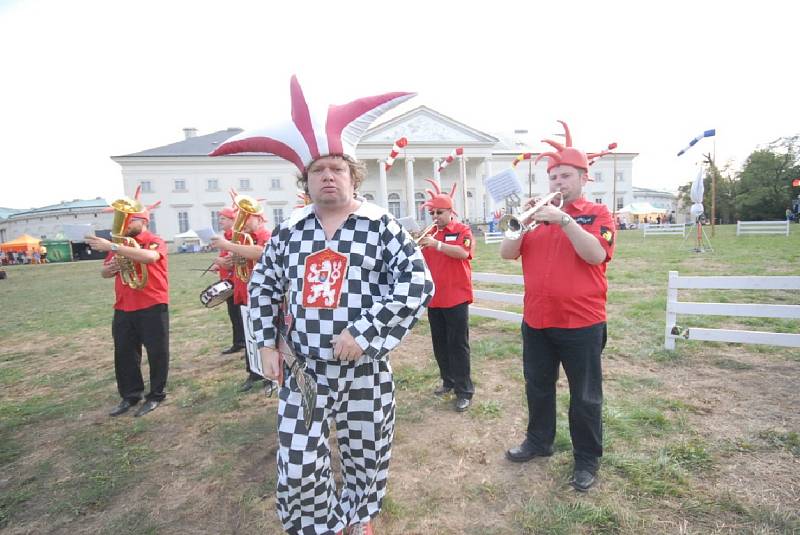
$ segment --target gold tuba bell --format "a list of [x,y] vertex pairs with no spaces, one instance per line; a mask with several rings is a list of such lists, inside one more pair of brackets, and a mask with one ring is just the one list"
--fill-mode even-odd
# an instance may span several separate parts
[[[114,210],[111,232],[112,242],[134,248],[140,248],[139,244],[133,238],[126,236],[130,220],[133,215],[143,212],[143,205],[137,200],[124,197],[111,203]],[[121,255],[115,255],[120,268],[120,275],[122,283],[133,289],[141,289],[146,286],[148,278],[147,266],[129,259]]]
[[[237,215],[232,227],[232,242],[241,245],[253,245],[254,243],[251,235],[243,230],[246,223],[252,216],[260,215],[263,211],[262,207],[258,201],[252,197],[240,194],[235,196],[233,203],[238,207]],[[234,272],[237,278],[244,282],[248,282],[254,266],[255,262],[234,255]]]

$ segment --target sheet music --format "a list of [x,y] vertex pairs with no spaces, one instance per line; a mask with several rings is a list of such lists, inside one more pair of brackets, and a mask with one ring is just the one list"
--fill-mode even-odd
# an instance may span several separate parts
[[95,228],[90,224],[62,224],[62,231],[66,239],[72,242],[84,242],[87,235],[91,236],[95,236]]
[[486,179],[485,183],[487,192],[488,191],[495,203],[502,203],[508,197],[522,193],[522,187],[513,168],[507,168],[499,173]]
[[396,219],[409,233],[418,232],[421,230],[416,220],[413,216],[408,216],[401,218]]
[[211,228],[203,228],[195,231],[198,236],[203,243],[210,243],[211,239],[218,234]]

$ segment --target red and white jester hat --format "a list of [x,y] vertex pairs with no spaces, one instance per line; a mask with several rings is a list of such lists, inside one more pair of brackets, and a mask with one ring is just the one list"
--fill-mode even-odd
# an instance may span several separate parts
[[302,172],[313,161],[323,156],[345,154],[354,157],[355,147],[365,131],[380,115],[415,96],[416,93],[396,92],[362,98],[343,105],[311,106],[306,100],[296,76],[292,76],[290,83],[291,115],[266,128],[245,131],[228,139],[209,155],[216,156],[246,152],[271,153],[291,162]]
[[534,163],[538,163],[539,159],[546,158],[550,159],[547,166],[548,173],[553,168],[560,165],[567,165],[581,169],[586,171],[595,159],[610,153],[610,151],[617,147],[617,143],[613,143],[608,146],[609,150],[588,154],[576,148],[572,147],[572,138],[567,124],[564,121],[558,120],[563,126],[565,134],[565,145],[552,140],[547,139],[541,140],[555,148],[557,152],[545,152],[538,155]]
[[425,180],[433,185],[434,190],[426,189],[426,191],[430,197],[422,206],[431,209],[453,209],[453,197],[458,183],[454,183],[449,194],[443,193],[440,189],[438,183],[431,179],[427,178]]

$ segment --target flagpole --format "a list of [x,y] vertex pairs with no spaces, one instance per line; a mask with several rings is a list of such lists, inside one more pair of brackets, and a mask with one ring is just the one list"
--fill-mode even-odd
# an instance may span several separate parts
[[711,216],[712,214],[711,231],[712,237],[715,237],[715,230],[716,208],[716,179],[717,169],[715,163],[715,150],[716,136],[714,136],[712,147],[712,199]]

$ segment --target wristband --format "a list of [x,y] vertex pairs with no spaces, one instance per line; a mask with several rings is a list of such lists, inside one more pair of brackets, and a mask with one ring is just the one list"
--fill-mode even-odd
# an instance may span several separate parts
[[436,247],[437,251],[441,251],[441,246],[442,242],[441,241],[437,241],[437,245]]

